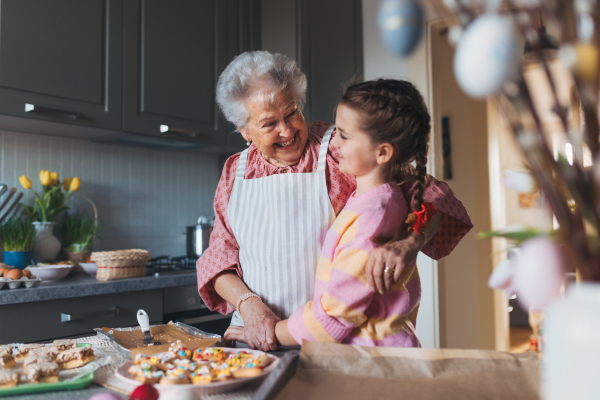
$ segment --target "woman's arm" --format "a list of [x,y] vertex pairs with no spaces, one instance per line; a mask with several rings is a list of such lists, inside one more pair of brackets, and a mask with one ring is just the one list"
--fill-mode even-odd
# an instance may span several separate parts
[[[465,208],[448,185],[428,175],[428,183],[424,191],[423,200],[432,204],[437,208],[438,212],[427,226],[425,241],[416,235],[412,235],[406,239],[377,249],[372,252],[367,268],[367,279],[372,288],[380,293],[388,293],[393,283],[397,281],[403,269],[414,264],[419,251],[432,258],[437,260],[450,254],[464,236],[472,229],[473,225]],[[402,187],[407,202],[411,207],[414,181],[405,183]],[[385,272],[386,266],[395,270],[393,275]]]
[[[250,348],[255,349],[255,348],[266,351],[271,350],[277,350],[277,343],[275,335],[275,324],[281,320],[261,301],[255,297],[251,297],[241,302],[239,311],[244,322],[244,342],[248,344]],[[249,292],[251,292],[239,276],[234,271],[225,271],[217,275],[213,280],[213,285],[216,292],[225,300],[234,307],[241,296]]]
[[[419,252],[423,247],[438,231],[443,217],[442,213],[438,212],[430,221],[425,228],[425,237],[414,233],[403,240],[376,248],[370,254],[369,260],[366,267],[366,277],[370,288],[374,291],[385,294],[390,292],[393,284],[399,281],[403,268],[411,266],[416,263],[416,259]],[[385,268],[388,267],[394,270],[393,274],[385,273]]]

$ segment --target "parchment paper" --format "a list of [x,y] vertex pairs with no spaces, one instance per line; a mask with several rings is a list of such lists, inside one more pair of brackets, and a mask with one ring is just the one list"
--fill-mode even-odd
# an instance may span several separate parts
[[199,347],[208,347],[219,341],[218,339],[201,339],[188,334],[174,325],[161,325],[150,328],[150,332],[155,341],[161,342],[163,344],[148,346],[143,342],[144,334],[141,330],[123,331],[113,330],[110,328],[103,327],[102,330],[107,333],[112,330],[112,336],[124,347],[130,350],[133,358],[139,353],[143,353],[148,355],[167,351],[171,343],[180,340],[182,345],[192,350]]
[[358,399],[442,399],[446,400],[485,399],[540,399],[540,362],[536,353],[531,352],[518,354],[481,350],[398,348],[366,347],[310,342],[304,341],[296,374],[278,395],[277,400],[293,400],[297,399],[326,400],[338,398],[347,400]]

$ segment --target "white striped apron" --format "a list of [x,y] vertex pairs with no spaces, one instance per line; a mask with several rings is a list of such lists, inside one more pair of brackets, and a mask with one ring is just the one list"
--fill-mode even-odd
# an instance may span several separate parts
[[[279,318],[286,319],[298,307],[312,300],[317,263],[326,232],[335,219],[335,213],[329,198],[326,181],[326,156],[333,126],[325,133],[320,146],[317,171],[310,173],[283,173],[256,179],[244,179],[248,150],[241,153],[234,183],[228,206],[228,218],[234,235],[240,247],[239,256],[244,282],[250,290],[259,295],[263,301]],[[236,310],[230,324],[242,326],[243,322]]]

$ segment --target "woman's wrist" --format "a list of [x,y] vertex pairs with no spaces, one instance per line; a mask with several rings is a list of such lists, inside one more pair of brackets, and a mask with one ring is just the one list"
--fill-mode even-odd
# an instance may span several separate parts
[[251,299],[256,299],[262,303],[262,299],[256,293],[252,292],[246,292],[239,297],[236,303],[235,307],[238,313],[241,313],[240,308],[243,303],[248,301]]

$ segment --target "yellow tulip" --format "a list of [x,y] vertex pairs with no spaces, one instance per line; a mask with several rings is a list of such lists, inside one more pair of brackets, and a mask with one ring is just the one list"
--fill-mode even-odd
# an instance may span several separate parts
[[50,173],[51,181],[51,185],[53,186],[57,186],[59,182],[59,177],[57,172],[52,172]]
[[66,179],[65,177],[62,183],[62,186],[65,191],[68,191],[70,187],[72,179],[73,178],[68,177]]
[[81,181],[79,177],[74,177],[71,182],[70,187],[71,191],[77,191],[79,190],[81,185]]
[[43,186],[47,186],[51,184],[52,181],[50,173],[48,170],[42,170],[40,173],[40,180]]
[[19,180],[24,189],[30,189],[32,186],[32,182],[24,175],[23,175],[19,177]]

